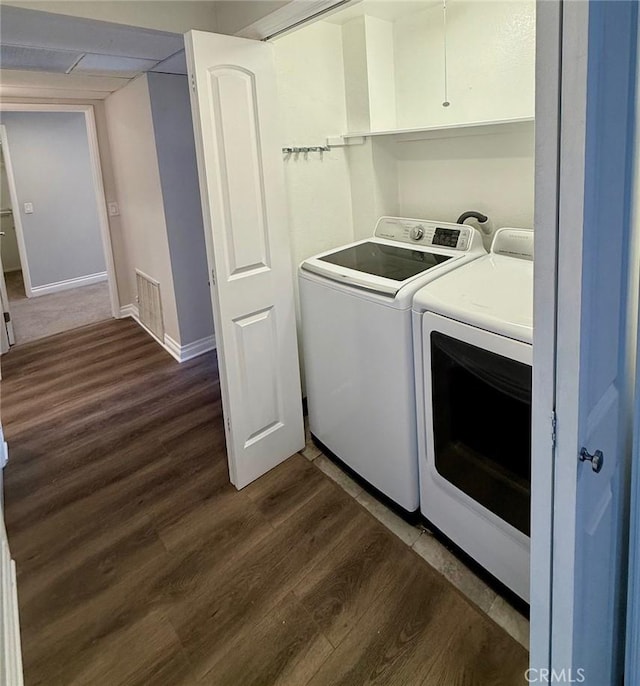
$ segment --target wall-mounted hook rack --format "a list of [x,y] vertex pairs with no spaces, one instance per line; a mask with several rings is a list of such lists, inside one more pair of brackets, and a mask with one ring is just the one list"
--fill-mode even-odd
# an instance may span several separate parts
[[330,145],[325,145],[323,146],[315,146],[293,147],[283,147],[282,152],[287,155],[304,153],[315,152],[326,152],[330,151]]

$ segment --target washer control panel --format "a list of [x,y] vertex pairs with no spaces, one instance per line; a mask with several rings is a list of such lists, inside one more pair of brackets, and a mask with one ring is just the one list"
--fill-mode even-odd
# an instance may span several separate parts
[[378,220],[375,232],[375,237],[407,243],[446,248],[464,251],[469,248],[473,229],[467,226],[449,223],[391,217],[383,217]]

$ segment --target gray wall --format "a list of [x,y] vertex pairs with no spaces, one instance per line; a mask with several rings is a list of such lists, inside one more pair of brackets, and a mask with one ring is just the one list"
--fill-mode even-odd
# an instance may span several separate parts
[[[106,269],[101,239],[95,193],[93,185],[85,121],[83,113],[65,112],[8,112],[2,114],[2,122],[6,127],[19,204],[14,212],[20,212],[32,285],[36,287],[102,272]],[[34,214],[24,214],[24,202],[33,202]]]
[[213,335],[212,309],[208,281],[208,270],[190,103],[187,76],[149,73],[147,77],[163,202],[181,341],[183,345]]

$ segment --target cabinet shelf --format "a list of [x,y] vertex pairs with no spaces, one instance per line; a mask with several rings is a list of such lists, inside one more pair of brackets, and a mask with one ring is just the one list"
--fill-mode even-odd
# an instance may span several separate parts
[[398,129],[379,131],[365,131],[342,134],[344,141],[354,138],[362,138],[388,136],[400,137],[401,140],[409,140],[435,138],[443,138],[455,136],[476,135],[504,132],[510,128],[514,129],[527,124],[533,124],[535,117],[521,117],[517,118],[440,125],[417,128]]

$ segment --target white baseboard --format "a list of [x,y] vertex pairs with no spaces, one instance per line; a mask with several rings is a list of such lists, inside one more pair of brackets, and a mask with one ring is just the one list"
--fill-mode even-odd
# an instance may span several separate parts
[[31,295],[34,297],[53,293],[106,281],[108,277],[106,272],[97,273],[44,285],[31,287]]
[[215,349],[216,345],[215,336],[212,335],[184,345],[181,345],[167,334],[165,334],[165,346],[178,362],[183,362],[194,358],[205,353]]
[[119,317],[122,318],[131,317],[175,359],[179,362],[184,362],[205,353],[215,349],[216,345],[214,335],[204,338],[182,346],[169,335],[165,334],[163,342],[141,322],[138,315],[138,307],[134,304],[130,304],[120,308]]
[[119,318],[123,318],[130,317],[137,319],[138,315],[138,310],[137,306],[133,304],[129,304],[120,308],[119,314]]

